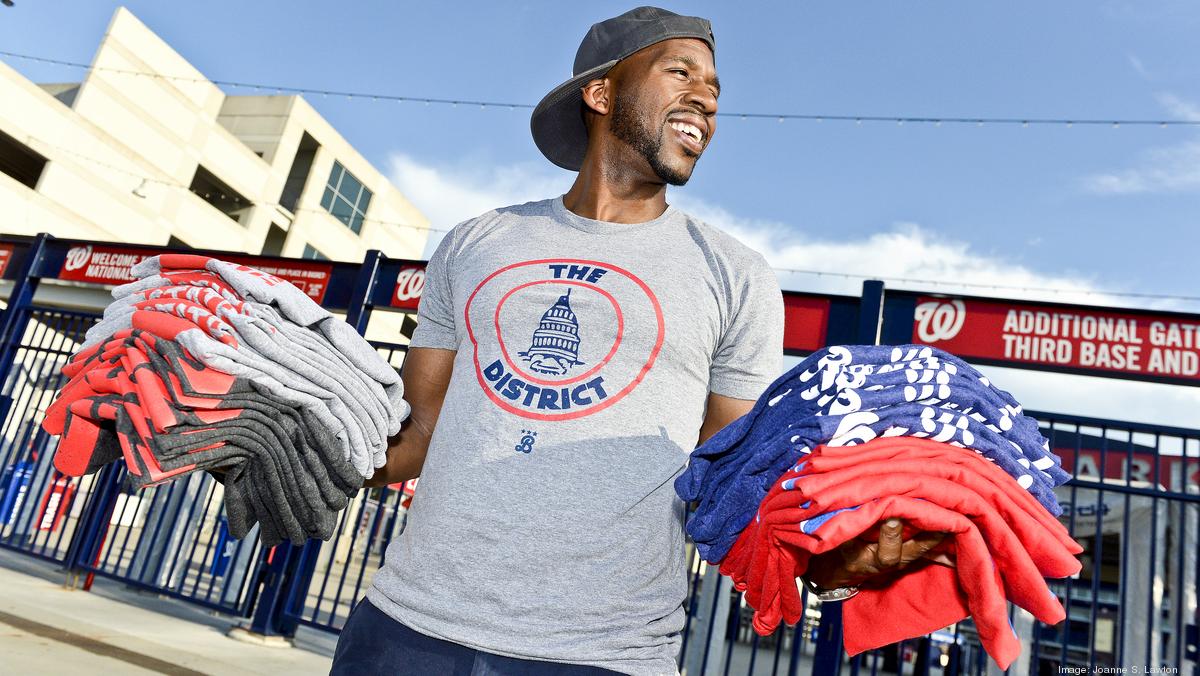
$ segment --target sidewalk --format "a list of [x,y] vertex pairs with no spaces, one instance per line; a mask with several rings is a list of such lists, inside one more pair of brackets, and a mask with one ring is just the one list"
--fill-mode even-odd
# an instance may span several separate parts
[[224,635],[236,619],[178,601],[128,589],[119,583],[97,577],[91,592],[63,588],[64,575],[55,565],[0,551],[0,648],[6,673],[37,674],[90,673],[147,674],[327,674],[336,640],[334,635],[302,628],[292,648],[265,647],[236,641]]

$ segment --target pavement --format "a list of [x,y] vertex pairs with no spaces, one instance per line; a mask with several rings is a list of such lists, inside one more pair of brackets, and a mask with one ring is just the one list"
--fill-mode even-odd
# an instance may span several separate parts
[[328,674],[336,639],[334,635],[302,627],[291,646],[277,647],[252,644],[228,638],[226,633],[238,620],[179,601],[132,589],[120,583],[97,577],[90,592],[64,587],[65,573],[54,564],[7,552],[0,552],[0,655],[4,655],[1,672],[19,674],[109,673],[122,674],[174,674],[190,676],[198,674]]

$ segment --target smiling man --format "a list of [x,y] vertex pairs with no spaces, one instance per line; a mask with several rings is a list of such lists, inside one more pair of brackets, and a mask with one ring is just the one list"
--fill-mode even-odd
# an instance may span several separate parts
[[[671,487],[693,447],[751,408],[755,399],[781,371],[783,314],[779,284],[763,257],[729,236],[666,204],[666,186],[686,183],[715,132],[718,95],[714,38],[707,20],[644,7],[593,25],[577,52],[573,77],[549,93],[532,113],[532,136],[545,157],[579,176],[565,196],[490,211],[453,228],[433,255],[403,376],[412,414],[371,483],[379,486],[421,475],[406,529],[390,546],[365,600],[353,612],[339,640],[333,673],[442,674],[673,674],[677,668],[687,583],[683,528],[685,508]],[[888,541],[832,559],[826,577],[839,585],[918,556],[889,529]]]

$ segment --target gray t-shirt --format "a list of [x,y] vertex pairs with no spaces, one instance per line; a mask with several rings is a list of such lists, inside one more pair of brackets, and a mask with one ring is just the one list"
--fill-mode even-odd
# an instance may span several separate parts
[[684,507],[672,487],[697,441],[709,393],[754,400],[781,371],[783,308],[779,284],[763,257],[722,232],[670,207],[658,218],[636,225],[587,220],[565,209],[561,197],[497,210],[458,225],[441,243],[429,263],[412,346],[457,350],[452,376],[404,533],[391,543],[367,597],[385,613],[422,633],[501,655],[593,665],[633,674],[675,673],[685,613]]

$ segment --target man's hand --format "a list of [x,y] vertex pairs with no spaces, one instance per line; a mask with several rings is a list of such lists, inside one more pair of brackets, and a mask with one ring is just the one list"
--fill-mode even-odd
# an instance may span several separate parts
[[944,539],[945,533],[929,532],[920,532],[907,542],[902,539],[903,523],[900,519],[889,519],[882,524],[878,541],[873,543],[854,538],[835,550],[812,558],[804,578],[822,589],[832,589],[848,586],[857,586],[874,578],[902,570],[915,561],[925,558],[932,562],[953,567],[954,561],[944,552],[932,552]]
[[[811,559],[805,579],[824,589],[857,585],[872,578],[902,570],[914,561],[924,558],[932,562],[953,567],[954,561],[943,552],[931,551],[943,541],[944,533],[919,533],[912,540],[902,541],[903,523],[898,519],[890,519],[881,526],[879,541],[872,543],[856,539],[846,543],[838,549]],[[751,400],[741,400],[710,393],[698,443],[702,443],[726,425],[751,410],[755,402]]]

